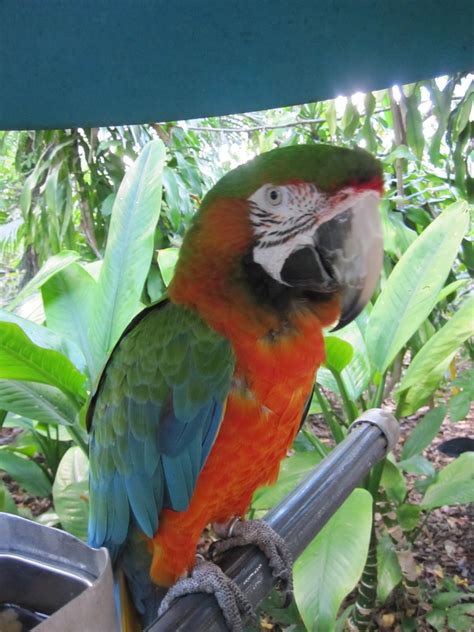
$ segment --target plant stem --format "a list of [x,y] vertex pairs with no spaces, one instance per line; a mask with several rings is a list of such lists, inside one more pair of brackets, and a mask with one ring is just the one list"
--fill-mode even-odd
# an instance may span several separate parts
[[32,459],[42,470],[52,485],[54,482],[54,477],[49,470],[45,465],[37,461]]
[[400,379],[403,363],[403,359],[405,352],[405,346],[397,355],[392,365],[390,378],[386,384],[384,392],[384,399],[388,397],[395,386]]
[[336,442],[336,443],[340,443],[345,437],[344,433],[342,429],[339,424],[335,421],[328,405],[325,398],[322,393],[318,384],[315,384],[314,389],[319,404],[322,410],[323,415],[330,430]]
[[49,470],[47,466],[42,463],[32,459],[43,471],[52,484],[54,481],[54,477],[53,470],[51,467],[51,454],[50,449],[51,443],[46,440],[42,435],[33,428],[31,431],[39,447],[45,458],[46,464],[49,464],[51,471]]
[[58,465],[59,467],[60,453],[59,434],[59,425],[56,425],[56,439],[55,443],[56,459],[56,464],[55,471],[57,471]]
[[[349,397],[345,385],[339,372],[331,369],[331,372],[337,384],[343,403],[348,423],[345,425],[350,425],[357,417],[359,412],[352,401]],[[355,407],[357,411],[354,415],[354,407]]]
[[371,494],[375,503],[378,495],[378,491],[386,459],[384,459],[379,462],[373,467],[369,477],[367,488]]
[[[76,138],[74,142],[74,153],[70,167],[71,175],[74,175],[77,186],[78,202],[81,218],[81,226],[87,244],[98,259],[103,259],[96,240],[93,216],[87,197],[86,184],[82,170],[80,155],[80,149],[81,139],[76,132]],[[87,157],[87,149],[85,149],[85,154]]]
[[381,406],[383,399],[384,390],[386,378],[386,371],[381,377],[379,384],[378,384],[376,392],[372,401],[371,407],[373,408],[377,408]]
[[411,534],[407,536],[407,540],[412,544],[413,544],[420,534],[429,517],[430,513],[431,515],[431,510],[427,510],[422,522],[417,526]]
[[82,437],[80,431],[79,431],[73,426],[67,426],[67,429],[70,435],[73,440],[82,450],[87,457],[88,457],[88,448],[87,444]]
[[377,543],[374,525],[372,525],[371,537],[369,547],[366,563],[358,587],[358,592],[351,619],[352,623],[357,631],[362,632],[368,629],[372,616],[373,609],[375,605],[376,598],[377,578],[377,560],[376,549]]
[[407,537],[399,523],[395,509],[391,505],[386,499],[377,502],[377,506],[387,530],[387,531],[395,546],[402,576],[402,580],[405,591],[405,595],[410,608],[413,608],[414,612],[418,611],[421,595],[421,591],[418,579],[418,574],[417,567],[412,548],[412,543]]
[[[401,109],[399,105],[396,101],[393,94],[393,90],[390,88],[388,92],[390,101],[390,109],[392,113],[393,126],[394,130],[396,146],[405,145],[407,144],[406,130]],[[404,192],[404,185],[403,181],[404,169],[404,159],[398,158],[395,164],[395,168],[397,184],[397,192],[399,197],[403,200]]]
[[368,407],[364,397],[362,393],[359,397],[359,402],[363,411],[367,410]]
[[313,445],[315,449],[322,458],[326,457],[328,453],[327,449],[325,447],[317,437],[313,435],[313,433],[309,431],[305,428],[303,428],[302,432],[309,442]]
[[395,416],[399,421],[401,416],[401,413],[402,409],[405,402],[406,394],[407,391],[404,391],[399,397],[395,412]]

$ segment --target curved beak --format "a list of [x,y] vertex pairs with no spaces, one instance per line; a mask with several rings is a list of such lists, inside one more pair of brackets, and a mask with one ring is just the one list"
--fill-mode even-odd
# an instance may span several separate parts
[[357,198],[352,205],[318,226],[313,236],[313,244],[304,246],[289,255],[281,271],[281,278],[285,283],[309,292],[330,296],[339,293],[341,297],[341,313],[339,321],[334,330],[342,328],[354,319],[362,311],[369,300],[377,284],[383,261],[383,239],[378,205],[380,196],[376,190],[369,190]]

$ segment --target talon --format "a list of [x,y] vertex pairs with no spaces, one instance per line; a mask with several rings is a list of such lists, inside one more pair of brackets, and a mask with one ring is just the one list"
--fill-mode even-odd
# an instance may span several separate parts
[[231,632],[243,632],[243,619],[254,618],[253,608],[240,589],[218,566],[211,562],[198,560],[190,576],[182,579],[169,589],[161,603],[158,613],[160,617],[168,610],[173,602],[180,597],[193,593],[202,593],[213,594],[216,599],[224,617],[227,626]]
[[265,522],[256,520],[244,521],[239,518],[222,525],[217,525],[216,533],[220,535],[224,533],[228,534],[227,538],[212,543],[208,553],[211,559],[215,561],[226,551],[237,546],[252,544],[258,547],[267,558],[274,577],[278,579],[277,589],[284,594],[284,608],[291,603],[293,596],[293,583],[292,572],[293,560],[285,540],[278,534]]

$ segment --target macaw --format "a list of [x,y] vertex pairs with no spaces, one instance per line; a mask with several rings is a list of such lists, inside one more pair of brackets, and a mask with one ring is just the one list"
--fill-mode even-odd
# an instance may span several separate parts
[[[167,299],[145,309],[133,320],[117,344],[103,372],[87,413],[92,434],[90,444],[90,544],[108,547],[116,566],[124,571],[137,611],[144,612],[155,586],[170,587],[194,569],[197,540],[207,524],[230,525],[235,541],[259,541],[259,528],[234,518],[245,516],[256,488],[276,481],[280,465],[298,431],[318,368],[324,359],[323,329],[348,323],[363,309],[375,288],[382,263],[383,249],[378,209],[383,184],[380,163],[365,151],[318,144],[281,147],[263,154],[225,175],[206,195],[185,236]],[[284,545],[274,533],[283,562],[271,559],[277,575],[289,582]],[[195,575],[195,583],[207,578],[208,568]],[[229,626],[239,630],[239,624],[227,619]]]

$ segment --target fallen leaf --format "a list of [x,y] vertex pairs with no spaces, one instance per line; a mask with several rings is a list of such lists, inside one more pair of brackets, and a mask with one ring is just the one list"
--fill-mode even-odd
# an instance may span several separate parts
[[384,627],[391,627],[394,625],[395,621],[395,617],[392,613],[382,614],[382,622]]
[[453,578],[454,583],[458,586],[460,586],[467,589],[469,585],[467,578],[461,578],[460,576],[456,575],[454,575]]
[[448,555],[452,556],[455,554],[457,546],[451,541],[450,540],[446,540],[444,544],[444,547]]

